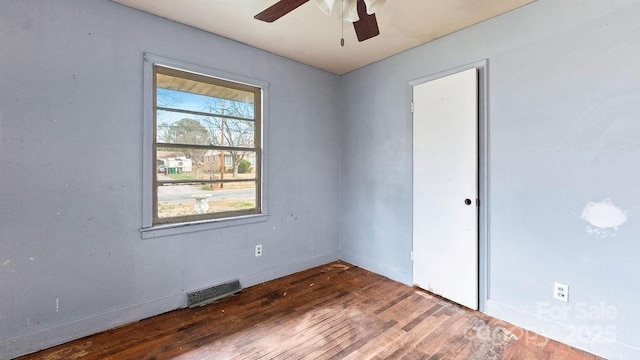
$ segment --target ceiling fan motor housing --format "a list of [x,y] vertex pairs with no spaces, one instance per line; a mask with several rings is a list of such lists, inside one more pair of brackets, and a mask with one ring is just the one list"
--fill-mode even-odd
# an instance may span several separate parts
[[[359,42],[363,41],[379,35],[379,29],[375,15],[375,11],[381,7],[387,0],[339,0],[341,3],[341,16],[344,21],[352,22]],[[310,0],[281,0],[253,17],[256,19],[267,22],[272,22],[287,14]],[[316,0],[316,3],[325,14],[331,14],[334,6],[336,6],[336,0]]]

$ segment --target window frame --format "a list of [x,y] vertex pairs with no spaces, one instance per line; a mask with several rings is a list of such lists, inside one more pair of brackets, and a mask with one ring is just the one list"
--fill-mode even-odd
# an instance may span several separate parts
[[[146,53],[144,54],[143,105],[143,165],[142,169],[143,205],[143,223],[140,229],[143,238],[151,238],[253,223],[268,220],[267,183],[265,160],[267,155],[268,112],[268,93],[269,87],[267,82],[243,76]],[[254,142],[255,149],[247,148],[247,151],[255,152],[256,160],[260,165],[256,175],[256,204],[257,210],[226,212],[203,216],[197,215],[180,218],[169,218],[180,222],[156,221],[157,217],[156,186],[156,133],[155,120],[156,96],[155,71],[156,67],[176,70],[182,73],[193,74],[195,78],[202,76],[219,80],[221,84],[229,83],[258,88],[263,92],[261,98],[255,100],[262,105],[253,110],[260,115],[260,126],[256,128]]]

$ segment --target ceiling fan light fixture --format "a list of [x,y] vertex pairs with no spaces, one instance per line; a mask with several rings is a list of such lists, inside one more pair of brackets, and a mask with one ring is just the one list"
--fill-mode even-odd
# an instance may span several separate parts
[[335,0],[316,0],[316,2],[318,6],[326,15],[330,15],[334,6],[335,2]]
[[367,14],[371,15],[372,14],[374,13],[385,4],[386,0],[364,0],[367,10]]
[[[362,1],[365,3],[368,15],[373,14],[385,4],[386,0],[338,0],[342,2],[341,6],[342,14],[342,20],[350,22],[355,22],[359,20],[359,17],[357,9],[357,5],[358,1]],[[316,3],[323,13],[330,16],[337,0],[317,0]]]
[[342,18],[344,21],[353,22],[351,23],[358,21],[359,19],[357,8],[357,4],[358,0],[342,0],[343,2],[343,9]]

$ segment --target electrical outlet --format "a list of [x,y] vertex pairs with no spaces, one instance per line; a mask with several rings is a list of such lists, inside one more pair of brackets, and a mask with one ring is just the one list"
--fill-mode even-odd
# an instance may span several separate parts
[[554,285],[554,293],[553,295],[554,299],[560,300],[566,302],[568,302],[569,290],[569,286],[567,285],[555,282]]
[[262,256],[262,246],[263,245],[259,244],[255,246],[255,256],[257,257]]

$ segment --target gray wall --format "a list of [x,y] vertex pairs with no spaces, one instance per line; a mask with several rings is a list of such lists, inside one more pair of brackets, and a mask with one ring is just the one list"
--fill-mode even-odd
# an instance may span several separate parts
[[[640,294],[636,283],[639,270],[640,226],[636,210],[640,200],[640,42],[640,1],[564,0],[541,0],[528,6],[348,74],[342,77],[343,118],[341,128],[341,258],[406,283],[412,283],[411,156],[411,126],[407,82],[488,58],[489,65],[488,170],[488,270],[488,299],[485,303],[488,313],[610,358],[640,359],[640,312],[637,304]],[[589,204],[626,213],[627,221],[616,228],[594,226],[580,217]],[[554,280],[570,285],[569,303],[565,306],[551,297]],[[602,201],[610,197],[613,207]]]
[[[488,58],[489,95],[488,292],[487,313],[612,358],[638,359],[640,313],[635,304],[640,297],[635,285],[640,227],[635,213],[640,197],[640,110],[640,21],[639,0],[541,0],[524,8],[348,74],[341,78],[237,43],[104,1],[1,1],[0,8],[0,358],[7,358],[185,305],[185,292],[239,276],[245,287],[341,257],[346,260],[406,283],[411,283],[411,128],[406,89],[409,81]],[[138,230],[142,223],[142,55],[143,51],[270,82],[269,222],[142,241]],[[628,214],[628,220],[617,228],[598,229],[580,218],[588,203],[607,199]],[[550,297],[554,280],[570,285],[570,303],[564,306]],[[264,244],[264,257],[253,257],[255,243]]]
[[[185,292],[238,277],[245,287],[337,259],[339,254],[338,234],[339,134],[339,77],[241,44],[130,9],[105,0],[0,1],[0,358],[7,358],[186,305]],[[185,235],[142,240],[138,230],[142,225],[142,117],[143,51],[268,82],[270,91],[269,126],[269,208],[271,215],[267,222]],[[263,244],[264,256],[254,258],[254,245]]]

